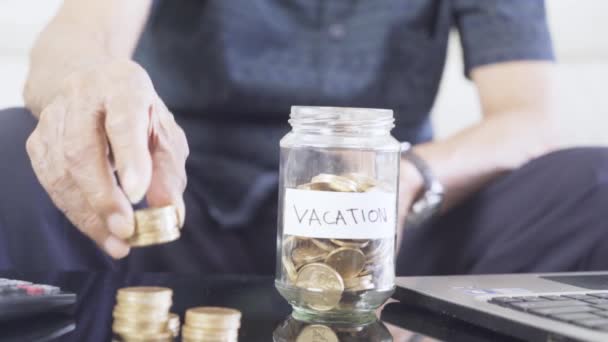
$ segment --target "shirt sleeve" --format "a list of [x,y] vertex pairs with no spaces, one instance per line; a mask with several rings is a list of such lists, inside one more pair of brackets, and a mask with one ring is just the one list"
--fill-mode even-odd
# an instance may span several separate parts
[[472,69],[478,66],[502,62],[521,60],[554,60],[554,52],[550,34],[547,23],[544,0],[452,0],[454,17],[460,36],[464,58],[465,73],[468,78]]

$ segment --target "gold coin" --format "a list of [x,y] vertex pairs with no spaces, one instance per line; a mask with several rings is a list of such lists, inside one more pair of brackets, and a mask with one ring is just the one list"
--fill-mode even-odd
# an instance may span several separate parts
[[358,276],[365,276],[369,275],[376,276],[381,269],[386,266],[382,263],[378,262],[374,263],[366,263],[364,269],[360,272]]
[[341,247],[329,253],[325,259],[325,263],[334,269],[341,275],[343,279],[349,279],[357,276],[364,268],[366,259],[364,254],[361,250],[347,247]]
[[351,288],[349,288],[346,290],[344,291],[354,292],[370,290],[375,288],[375,285],[371,282],[366,282]]
[[365,248],[370,242],[370,240],[363,240],[343,239],[331,239],[331,242],[341,247],[360,248],[358,249]]
[[226,338],[214,340],[207,338],[202,339],[194,338],[188,338],[184,336],[182,336],[182,342],[238,342],[238,340],[236,337],[232,339],[224,339]]
[[187,324],[182,327],[182,337],[199,340],[205,341],[225,341],[238,338],[238,330],[234,329],[220,329],[206,328],[204,329],[193,327]]
[[126,309],[153,310],[165,309],[168,310],[172,304],[172,298],[152,297],[147,298],[143,297],[139,298],[135,297],[129,298],[117,297],[117,306],[119,306]]
[[345,279],[344,281],[345,285],[345,288],[351,288],[364,283],[368,283],[373,281],[373,279],[372,275],[364,275],[366,276],[361,276],[349,279]]
[[171,333],[167,331],[159,333],[141,333],[141,332],[130,334],[119,334],[123,342],[173,342],[173,337]]
[[316,324],[307,326],[302,330],[296,339],[296,342],[339,342],[338,338],[334,331],[330,328],[323,325]]
[[360,192],[364,192],[368,190],[376,185],[376,180],[363,174],[359,173],[346,173],[348,174],[343,174],[342,177],[349,179],[357,183],[359,193]]
[[181,234],[179,228],[175,227],[170,231],[150,233],[136,234],[129,238],[128,242],[131,247],[143,247],[167,243],[174,241],[180,238]]
[[292,249],[297,243],[297,241],[295,237],[290,235],[285,235],[283,238],[283,243],[282,241],[283,247],[283,249]]
[[122,333],[126,334],[143,332],[141,333],[161,333],[167,331],[168,326],[166,321],[157,322],[137,321],[114,320],[112,327],[113,332],[118,333]]
[[310,183],[307,190],[322,191],[334,191],[330,183],[324,182],[317,182],[315,183]]
[[187,310],[185,319],[188,326],[196,328],[234,329],[238,329],[240,326],[241,312],[235,309],[219,307],[197,307]]
[[134,212],[135,224],[135,232],[139,233],[161,231],[181,226],[179,220],[176,207],[172,205],[158,208],[149,208],[137,210]]
[[372,275],[365,275],[367,276],[363,276],[345,280],[345,291],[358,291],[372,289],[375,287]]
[[180,327],[180,316],[174,313],[170,313],[167,325],[168,330],[171,332],[174,337],[176,337],[179,335]]
[[167,311],[145,310],[147,311],[125,310],[117,309],[115,308],[112,313],[115,320],[119,320],[125,322],[129,321],[148,322],[155,322],[159,323],[168,321],[169,316]]
[[395,193],[394,186],[392,186],[386,183],[379,183],[366,189],[364,192],[384,193],[389,193],[393,194]]
[[313,190],[311,189],[311,185],[310,183],[306,183],[304,184],[299,185],[295,188],[297,189],[304,190]]
[[118,301],[114,309],[115,311],[129,313],[153,312],[164,311],[168,312],[172,304],[171,300],[155,300],[157,301],[150,300],[147,304],[143,304],[135,302],[122,301]]
[[284,256],[286,256],[290,258],[290,252],[298,245],[300,240],[298,239],[294,236],[289,235],[289,236],[285,235],[283,239],[282,246],[283,257]]
[[311,179],[311,186],[318,183],[327,184],[330,190],[341,192],[358,192],[358,184],[354,181],[350,179],[343,177],[335,175],[329,174],[319,174]]
[[282,259],[282,263],[286,273],[288,281],[291,283],[295,283],[297,276],[297,271],[295,266],[289,258],[283,255]]
[[292,250],[291,255],[294,264],[298,267],[305,264],[317,262],[323,260],[327,256],[327,252],[313,245],[305,246],[298,247]]
[[300,298],[311,308],[320,311],[328,311],[335,307],[340,301],[344,288],[344,283],[342,278],[339,273],[329,266],[321,263],[314,263],[303,266],[300,270],[295,285],[301,289]]
[[321,239],[311,239],[311,241],[314,245],[323,250],[329,252],[335,250],[337,247],[333,244],[325,241]]
[[136,286],[130,287],[120,288],[117,292],[117,300],[121,302],[124,301],[131,301],[139,303],[146,304],[151,300],[164,300],[171,301],[173,293],[172,289],[164,287],[150,286]]

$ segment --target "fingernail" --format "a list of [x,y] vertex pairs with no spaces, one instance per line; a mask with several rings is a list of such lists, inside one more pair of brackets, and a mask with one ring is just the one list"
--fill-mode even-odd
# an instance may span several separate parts
[[143,196],[145,195],[146,189],[139,189],[141,183],[136,172],[128,167],[122,174],[121,183],[123,190],[128,198],[132,203],[136,203],[142,200]]
[[111,233],[121,238],[125,239],[131,236],[134,230],[133,223],[128,221],[124,216],[120,214],[115,213],[108,216],[107,221],[107,226]]
[[104,248],[107,253],[114,258],[117,259],[123,258],[128,255],[130,249],[128,245],[123,241],[119,239],[114,236],[110,235],[104,243]]

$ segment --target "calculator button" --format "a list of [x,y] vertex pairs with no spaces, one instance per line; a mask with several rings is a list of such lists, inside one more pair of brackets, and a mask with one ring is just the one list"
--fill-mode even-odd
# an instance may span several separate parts
[[56,294],[60,293],[60,288],[55,286],[45,285],[36,285],[39,287],[43,290],[46,295]]

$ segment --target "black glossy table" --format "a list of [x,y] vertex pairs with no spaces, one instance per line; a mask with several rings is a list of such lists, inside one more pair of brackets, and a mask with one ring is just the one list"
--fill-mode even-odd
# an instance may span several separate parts
[[[0,277],[18,279],[55,285],[78,295],[77,303],[70,314],[48,314],[21,320],[0,323],[0,341],[69,341],[106,342],[112,340],[111,323],[116,291],[121,287],[142,285],[171,287],[174,291],[172,311],[183,317],[186,309],[197,306],[220,306],[236,308],[242,312],[241,327],[239,331],[239,341],[295,341],[298,333],[303,327],[311,323],[297,321],[290,316],[291,308],[274,288],[274,280],[270,277],[240,276],[208,276],[192,274],[85,272],[41,273],[0,272]],[[459,341],[508,341],[508,338],[451,318],[427,312],[423,309],[395,303],[386,306],[381,316],[383,320],[422,334],[444,340]],[[382,321],[377,321],[358,326],[330,326],[337,334],[341,341],[392,341],[391,335]],[[419,341],[421,336],[413,336],[412,341]]]

